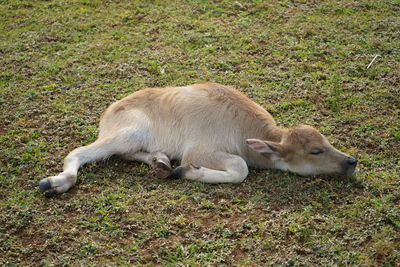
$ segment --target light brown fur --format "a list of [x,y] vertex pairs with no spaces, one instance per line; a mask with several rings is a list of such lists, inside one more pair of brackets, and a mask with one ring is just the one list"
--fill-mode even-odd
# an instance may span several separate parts
[[[270,114],[260,106],[235,89],[215,83],[202,83],[181,87],[149,88],[138,91],[111,105],[101,116],[99,139],[91,145],[74,150],[65,160],[64,173],[42,180],[40,187],[45,191],[57,193],[64,192],[75,183],[77,170],[82,164],[118,153],[128,159],[142,161],[160,170],[161,176],[179,177],[211,183],[230,182],[234,183],[241,182],[248,174],[247,165],[262,168],[276,168],[304,174],[348,174],[353,172],[355,167],[355,159],[333,148],[324,136],[310,126],[298,126],[288,130],[278,127]],[[169,159],[180,160],[181,166],[171,173]],[[313,149],[323,151],[318,155],[311,154]],[[68,179],[68,186],[64,185]]]

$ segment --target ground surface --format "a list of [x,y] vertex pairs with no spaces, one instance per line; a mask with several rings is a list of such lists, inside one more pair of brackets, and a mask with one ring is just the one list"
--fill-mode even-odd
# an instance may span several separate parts
[[[395,266],[400,264],[400,114],[400,52],[399,48],[400,4],[399,0],[365,1],[186,1],[16,1],[0,0],[0,213],[0,265],[129,265],[245,265],[263,266],[271,264],[298,265],[378,265]],[[245,182],[239,185],[212,185],[183,181],[160,181],[151,174],[147,166],[114,158],[86,166],[80,171],[77,186],[67,193],[50,199],[43,197],[37,186],[40,179],[60,172],[63,158],[74,148],[95,141],[100,114],[106,106],[138,89],[154,86],[183,85],[203,81],[213,81],[237,87],[272,113],[280,125],[288,127],[301,123],[313,125],[320,129],[336,147],[359,158],[359,172],[356,179],[327,178],[323,177],[307,178],[278,171],[251,171]],[[382,55],[367,69],[373,57]]]

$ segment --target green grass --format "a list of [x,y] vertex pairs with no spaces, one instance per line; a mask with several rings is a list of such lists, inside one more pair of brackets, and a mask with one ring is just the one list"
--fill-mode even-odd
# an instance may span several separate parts
[[[400,2],[396,0],[368,1],[304,1],[122,1],[16,1],[0,0],[0,255],[0,265],[12,266],[95,265],[137,265],[194,266],[215,265],[260,266],[271,265],[398,266],[400,262],[400,70],[399,29]],[[63,159],[71,149],[95,141],[100,113],[112,102],[144,87],[184,85],[202,81],[214,81],[238,88],[270,111],[280,125],[287,127],[302,123],[316,126],[337,148],[359,157],[359,172],[355,179],[315,177],[308,178],[273,170],[251,170],[249,177],[241,185],[210,185],[185,181],[160,181],[151,175],[147,166],[114,158],[85,166],[80,172],[77,185],[67,193],[50,199],[44,198],[37,188],[38,180],[61,171]],[[365,69],[376,54],[380,55],[370,69]]]

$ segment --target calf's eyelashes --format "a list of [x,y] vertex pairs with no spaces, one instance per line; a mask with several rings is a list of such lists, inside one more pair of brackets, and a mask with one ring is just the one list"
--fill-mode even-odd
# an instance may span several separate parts
[[319,155],[325,152],[323,149],[321,149],[315,148],[317,149],[312,149],[309,153],[313,155]]

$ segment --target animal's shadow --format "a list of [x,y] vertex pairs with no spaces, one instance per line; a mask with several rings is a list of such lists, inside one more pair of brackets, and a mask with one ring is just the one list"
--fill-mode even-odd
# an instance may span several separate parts
[[191,195],[195,191],[211,201],[218,201],[222,199],[226,201],[253,201],[260,205],[268,206],[273,209],[290,208],[296,210],[300,210],[309,205],[317,206],[323,209],[328,209],[333,206],[350,202],[363,191],[363,184],[355,177],[333,176],[335,177],[324,176],[306,177],[273,169],[260,170],[250,169],[249,175],[244,182],[237,184],[207,184],[184,180],[158,179],[152,172],[150,167],[141,163],[126,161],[114,156],[104,162],[93,163],[82,167],[79,172],[77,185],[69,192],[73,195],[78,194],[83,183],[88,190],[102,191],[102,187],[117,185],[129,188],[139,185],[144,190],[150,191],[161,188],[169,192],[179,191]]

